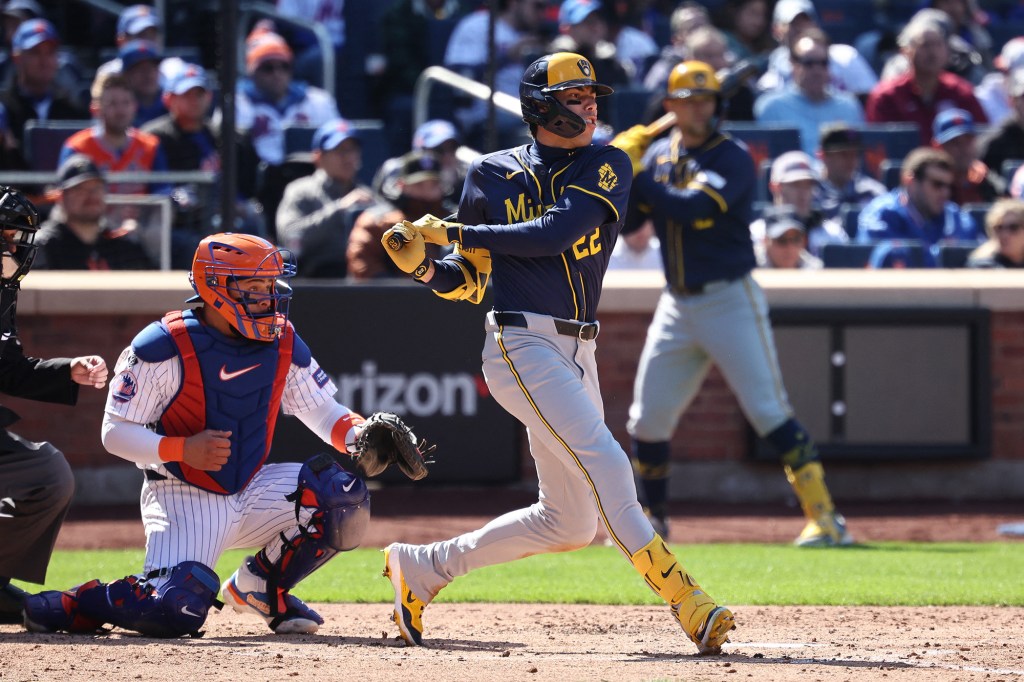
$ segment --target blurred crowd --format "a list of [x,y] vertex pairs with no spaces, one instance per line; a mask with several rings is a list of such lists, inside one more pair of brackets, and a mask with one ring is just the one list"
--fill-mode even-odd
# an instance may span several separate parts
[[[222,114],[219,78],[219,2],[206,1],[124,6],[117,15],[77,2],[8,0],[2,6],[3,46],[0,55],[0,172],[5,182],[28,190],[48,218],[40,236],[40,266],[58,269],[186,268],[201,237],[227,228],[273,239],[297,254],[300,276],[366,280],[398,274],[378,242],[383,231],[402,218],[453,212],[471,156],[530,139],[520,117],[500,110],[493,119],[484,103],[437,85],[430,94],[430,119],[418,125],[413,116],[415,84],[426,67],[440,64],[516,97],[524,65],[551,51],[576,51],[590,59],[600,80],[617,88],[601,115],[611,131],[658,118],[669,71],[682,60],[703,60],[721,74],[745,69],[722,114],[722,128],[747,143],[758,164],[760,200],[751,232],[761,267],[1022,267],[1024,254],[1024,2],[964,0],[704,0],[497,0],[493,60],[488,45],[490,10],[480,0],[277,0],[274,15],[244,14],[235,109],[237,188],[233,226],[221,224]],[[656,239],[648,225],[618,240],[612,267],[659,267]],[[189,181],[152,182],[147,173],[186,172]],[[22,181],[23,171],[46,173],[52,182]],[[318,40],[312,26],[323,27],[331,45]],[[871,137],[886,123],[890,134]]]

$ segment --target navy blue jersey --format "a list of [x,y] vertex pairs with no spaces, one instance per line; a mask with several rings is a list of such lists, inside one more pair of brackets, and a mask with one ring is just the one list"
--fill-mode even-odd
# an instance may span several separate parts
[[674,289],[696,289],[710,281],[738,279],[755,267],[756,263],[750,231],[755,190],[755,171],[752,158],[746,149],[727,135],[716,132],[702,145],[694,149],[684,149],[678,130],[670,136],[654,142],[644,158],[645,170],[633,181],[640,214],[651,215],[660,244],[667,283]]
[[[487,249],[491,252],[494,307],[498,310],[524,311],[582,321],[594,321],[605,272],[625,215],[632,178],[631,163],[625,153],[614,147],[589,146],[570,150],[549,147],[534,143],[482,156],[470,166],[457,214],[463,247]],[[465,280],[451,255],[436,264],[435,274],[428,285],[441,292],[451,291]]]

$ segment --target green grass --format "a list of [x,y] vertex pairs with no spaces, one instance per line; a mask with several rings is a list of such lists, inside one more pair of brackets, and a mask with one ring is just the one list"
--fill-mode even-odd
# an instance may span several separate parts
[[[719,601],[732,604],[911,605],[1024,605],[1024,582],[1019,578],[1024,561],[1024,543],[874,543],[836,550],[807,550],[789,546],[756,544],[674,545],[673,549],[693,575]],[[540,556],[479,570],[459,579],[441,593],[437,601],[632,604],[657,604],[661,603],[615,548],[591,547],[577,552]],[[295,592],[309,602],[388,602],[393,598],[389,583],[381,577],[382,557],[380,550],[362,549],[340,555],[301,584]],[[92,578],[112,580],[140,569],[143,550],[57,552],[50,565],[46,589],[64,589]],[[246,553],[232,550],[215,567],[222,579],[232,573]],[[38,592],[38,586],[21,584],[27,589]]]

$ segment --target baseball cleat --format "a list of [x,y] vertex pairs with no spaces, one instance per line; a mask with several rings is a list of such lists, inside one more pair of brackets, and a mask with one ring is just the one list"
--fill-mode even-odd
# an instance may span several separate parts
[[671,605],[672,612],[686,634],[697,647],[699,655],[712,655],[721,653],[721,645],[728,641],[727,633],[735,627],[734,614],[726,607],[718,606],[708,595],[698,588],[689,593],[683,601]]
[[394,604],[393,619],[399,629],[400,634],[407,646],[422,646],[422,636],[423,630],[422,615],[427,603],[417,597],[406,584],[401,568],[395,542],[384,549],[385,561],[383,576],[389,578],[394,591]]
[[669,525],[666,517],[659,517],[651,514],[647,514],[647,518],[654,529],[656,534],[658,535],[667,542],[669,538]]
[[797,547],[825,547],[848,546],[854,544],[854,540],[847,528],[844,517],[840,514],[833,511],[808,522],[794,543]]
[[298,598],[283,590],[278,590],[277,598],[278,616],[272,616],[266,579],[257,574],[253,557],[248,557],[243,564],[221,587],[223,601],[239,613],[252,613],[262,618],[276,634],[314,634],[324,621],[320,615],[306,605]]

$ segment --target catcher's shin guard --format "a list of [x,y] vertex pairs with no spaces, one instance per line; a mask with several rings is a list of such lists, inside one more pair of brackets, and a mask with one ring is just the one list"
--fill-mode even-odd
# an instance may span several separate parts
[[674,616],[686,634],[702,654],[720,653],[722,644],[728,641],[727,633],[735,627],[733,614],[728,608],[718,606],[712,598],[704,592],[669,550],[660,536],[656,535],[652,541],[632,555],[631,562],[652,589],[668,603]]
[[91,617],[82,613],[79,607],[79,598],[90,591],[103,592],[106,586],[97,579],[85,583],[62,592],[51,590],[27,596],[24,603],[24,626],[29,632],[48,633],[60,631],[75,633],[93,633],[99,631],[107,621]]

